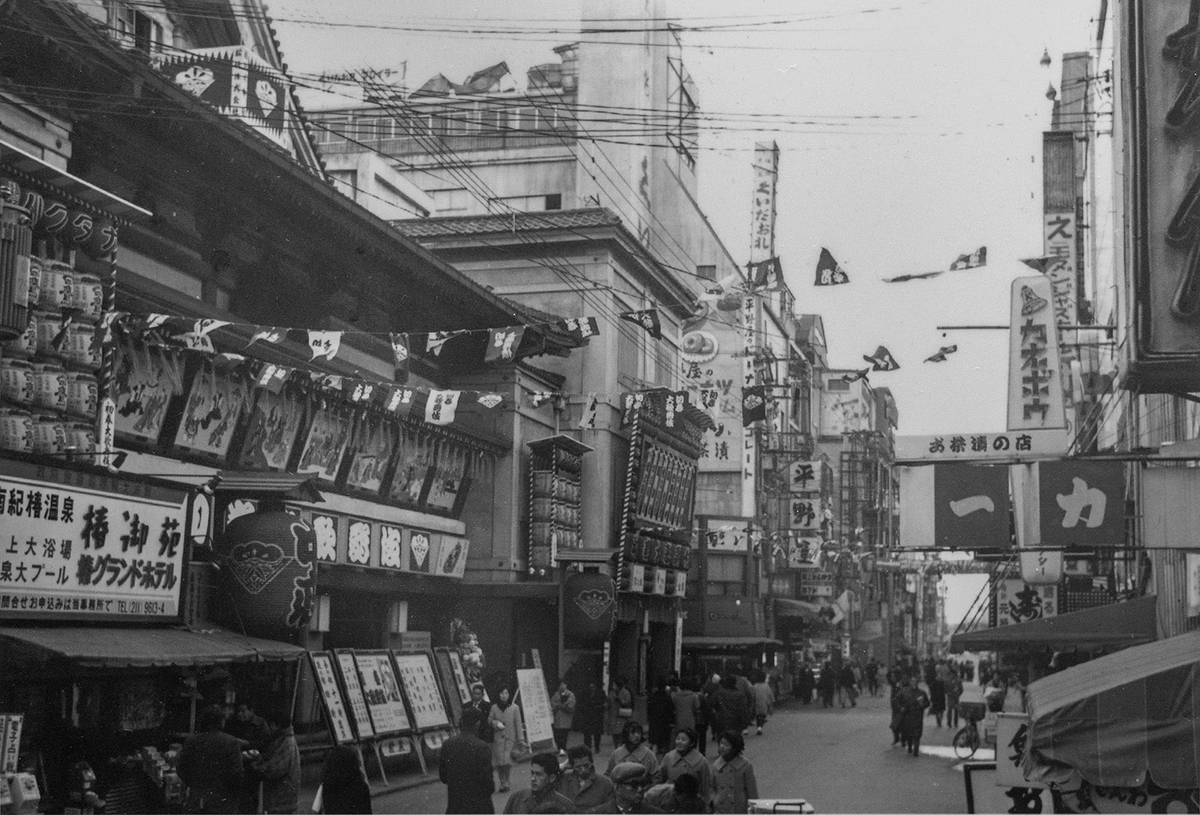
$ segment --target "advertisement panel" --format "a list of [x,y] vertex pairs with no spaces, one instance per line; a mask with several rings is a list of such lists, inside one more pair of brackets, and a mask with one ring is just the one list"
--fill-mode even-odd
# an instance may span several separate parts
[[1011,286],[1010,344],[1007,428],[1011,431],[1036,430],[1067,427],[1060,371],[1061,366],[1056,315],[1059,308],[1054,299],[1058,296],[1049,277],[1037,275],[1015,279]]

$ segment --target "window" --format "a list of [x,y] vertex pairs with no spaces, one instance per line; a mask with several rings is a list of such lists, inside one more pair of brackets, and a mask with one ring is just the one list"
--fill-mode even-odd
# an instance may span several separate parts
[[642,341],[640,335],[641,329],[631,324],[621,321],[617,328],[617,369],[618,381],[624,386],[635,389],[640,385],[641,371]]
[[114,36],[123,44],[149,54],[157,54],[162,52],[166,34],[163,24],[151,16],[115,0],[108,5],[108,22]]
[[315,121],[318,130],[320,144],[342,144],[346,142],[345,132],[349,123],[347,117],[332,117],[325,119],[319,119]]
[[438,215],[466,213],[471,197],[466,189],[451,189],[430,191],[435,203],[436,211]]
[[544,206],[546,211],[558,210],[562,209],[562,194],[549,194],[544,197]]
[[504,133],[509,129],[510,125],[508,108],[503,106],[487,107],[482,111],[480,116],[481,128],[484,132],[493,132]]
[[745,592],[745,567],[746,559],[744,555],[737,555],[715,554],[709,553],[706,558],[707,576],[706,593],[710,595],[735,596],[743,596]]
[[656,342],[656,367],[654,379],[656,385],[674,389],[677,367],[677,349],[664,339]]

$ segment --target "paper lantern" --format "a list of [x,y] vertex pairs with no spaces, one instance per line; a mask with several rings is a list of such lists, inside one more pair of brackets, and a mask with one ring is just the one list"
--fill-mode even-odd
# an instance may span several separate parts
[[243,515],[230,522],[214,544],[214,555],[220,566],[224,588],[247,635],[291,640],[295,631],[305,628],[310,618],[314,592],[316,536],[312,527],[298,517],[283,511],[267,510]]
[[21,204],[22,194],[22,190],[18,182],[10,178],[0,176],[0,202],[19,205]]
[[67,230],[64,235],[65,240],[77,247],[84,247],[92,237],[95,227],[95,219],[91,213],[80,209],[73,209],[69,211]]
[[31,228],[36,230],[44,214],[46,206],[46,202],[41,193],[26,188],[22,193],[20,204],[28,211],[29,225]]
[[568,575],[564,585],[563,619],[564,641],[574,648],[601,648],[610,636],[613,629],[617,602],[616,585],[609,576],[596,572],[585,572]]
[[85,252],[90,258],[98,260],[108,257],[118,246],[118,227],[111,218],[105,217],[96,221],[91,236],[83,246]]
[[63,202],[55,200],[46,200],[43,214],[38,226],[39,233],[51,236],[61,236],[67,230],[70,212]]

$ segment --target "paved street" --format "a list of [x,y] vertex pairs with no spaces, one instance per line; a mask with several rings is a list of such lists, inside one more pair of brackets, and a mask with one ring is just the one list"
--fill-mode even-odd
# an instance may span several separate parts
[[[963,775],[949,746],[952,730],[935,726],[932,718],[927,718],[922,754],[918,759],[890,746],[888,701],[885,693],[878,698],[861,698],[857,707],[822,709],[819,704],[806,706],[790,702],[774,714],[761,737],[752,734],[748,737],[746,754],[756,768],[761,798],[805,797],[819,813],[847,812],[862,813],[957,813],[965,811]],[[445,811],[445,787],[439,783],[429,783],[374,798],[376,813],[439,813]],[[527,785],[528,763],[513,769],[514,790]],[[502,810],[508,794],[494,797],[497,812]],[[610,747],[606,746],[600,762],[606,762]],[[301,811],[308,811],[308,801],[303,801]],[[976,758],[991,758],[982,752]],[[709,757],[716,755],[710,744]],[[573,743],[581,737],[572,733]]]

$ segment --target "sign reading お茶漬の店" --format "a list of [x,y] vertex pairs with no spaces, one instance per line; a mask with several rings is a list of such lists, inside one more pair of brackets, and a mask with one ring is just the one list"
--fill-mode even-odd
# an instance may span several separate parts
[[0,476],[0,618],[162,619],[178,616],[185,554],[183,502],[109,493],[70,485]]

